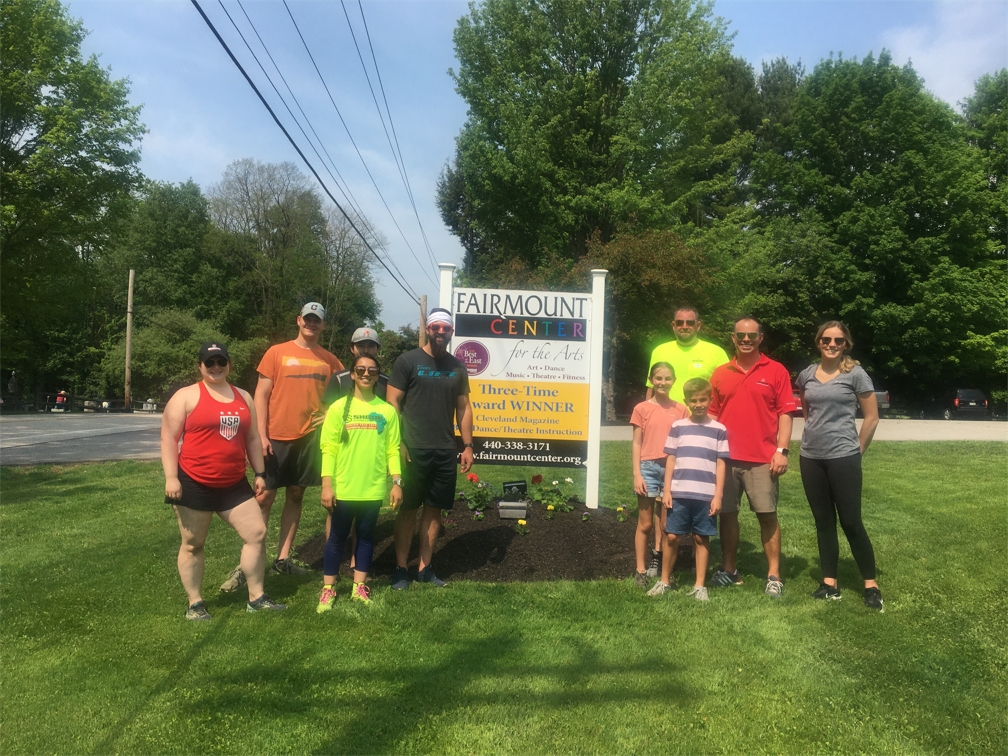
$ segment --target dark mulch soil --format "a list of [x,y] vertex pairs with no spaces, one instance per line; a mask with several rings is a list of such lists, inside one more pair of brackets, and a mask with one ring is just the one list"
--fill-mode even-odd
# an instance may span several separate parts
[[[516,530],[516,520],[500,520],[496,507],[486,510],[483,521],[476,521],[464,502],[458,502],[446,519],[434,553],[433,564],[438,577],[493,582],[564,580],[591,580],[607,578],[625,578],[634,574],[634,539],[637,512],[628,510],[625,522],[619,522],[616,511],[602,508],[591,511],[589,521],[582,521],[583,505],[567,513],[556,512],[553,520],[546,520],[544,507],[533,504],[526,519],[529,533],[520,535]],[[390,576],[396,563],[392,539],[394,515],[386,514],[380,518],[376,532],[375,554],[371,577]],[[322,533],[297,546],[298,558],[321,571],[324,546]],[[676,571],[692,569],[693,563],[691,539],[685,538],[677,561]],[[409,564],[411,571],[417,566],[417,542],[414,538]],[[341,574],[349,575],[349,553],[345,548]]]

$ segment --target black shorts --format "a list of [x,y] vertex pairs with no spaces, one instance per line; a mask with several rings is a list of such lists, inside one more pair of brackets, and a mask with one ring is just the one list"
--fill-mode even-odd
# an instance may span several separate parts
[[230,510],[248,500],[254,498],[254,493],[246,478],[226,487],[212,487],[194,480],[180,468],[177,472],[182,491],[181,500],[178,501],[165,497],[165,503],[182,506],[191,509],[200,511],[219,512]]
[[321,485],[321,466],[320,429],[317,429],[300,438],[292,441],[278,441],[270,439],[273,452],[267,455],[265,461],[265,486],[269,491],[290,486],[307,487]]
[[409,453],[411,461],[406,463],[403,470],[403,496],[402,509],[407,510],[414,510],[425,504],[445,510],[453,509],[456,490],[457,462],[458,452],[453,449],[410,449]]

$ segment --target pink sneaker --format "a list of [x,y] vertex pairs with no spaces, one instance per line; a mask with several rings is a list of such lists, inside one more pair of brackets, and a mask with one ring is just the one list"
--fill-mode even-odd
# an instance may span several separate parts
[[319,598],[319,602],[316,609],[317,613],[321,614],[332,610],[334,604],[336,599],[336,594],[335,585],[325,585],[322,590]]
[[360,601],[365,604],[369,604],[371,600],[370,597],[370,588],[364,583],[355,583],[352,590],[351,597],[352,600]]

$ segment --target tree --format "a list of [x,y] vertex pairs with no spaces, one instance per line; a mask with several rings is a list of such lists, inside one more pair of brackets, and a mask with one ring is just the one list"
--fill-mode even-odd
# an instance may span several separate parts
[[[268,164],[244,158],[229,165],[221,181],[209,191],[210,216],[214,224],[223,234],[215,240],[216,255],[241,261],[244,297],[252,306],[251,333],[268,336],[273,342],[290,334],[297,311],[307,301],[318,300],[327,306],[329,326],[327,337],[332,345],[363,321],[378,316],[369,253],[343,217],[326,208],[304,175],[292,163]],[[381,246],[382,239],[371,239],[372,246]]]
[[[143,314],[137,318],[137,327],[134,332],[131,354],[133,395],[143,398],[151,397],[159,401],[179,385],[199,381],[198,356],[201,345],[210,341],[226,343],[232,360],[231,382],[251,390],[255,384],[255,367],[268,346],[266,338],[239,340],[230,338],[212,323],[199,319],[191,313],[173,309],[163,309]],[[105,352],[101,365],[102,374],[107,385],[119,393],[123,380],[123,367],[125,360],[125,339],[121,338]]]
[[460,69],[453,73],[459,93],[468,102],[469,116],[457,140],[454,161],[444,169],[437,189],[441,216],[466,247],[466,273],[474,280],[492,281],[501,269],[521,267],[530,272],[560,266],[568,270],[587,253],[589,239],[597,232],[603,244],[620,232],[711,222],[737,190],[739,162],[750,140],[736,125],[744,106],[735,111],[725,106],[726,93],[746,90],[745,68],[732,58],[723,25],[711,17],[709,5],[688,0],[487,0],[461,19],[453,36]]
[[991,335],[1002,331],[1006,300],[1003,254],[990,245],[991,208],[988,175],[981,152],[967,142],[957,114],[926,91],[910,65],[899,68],[884,51],[877,60],[870,56],[861,61],[829,58],[800,83],[791,107],[782,108],[771,138],[757,140],[761,150],[754,159],[753,180],[758,216],[750,250],[738,263],[753,283],[745,303],[766,320],[772,335],[780,336],[781,356],[794,363],[812,356],[811,337],[816,323],[838,316],[852,327],[861,360],[891,387],[924,394],[956,379],[989,385],[996,373],[981,366]]
[[131,209],[131,192],[140,182],[138,145],[145,128],[139,123],[139,108],[128,105],[128,82],[111,79],[94,56],[85,61],[79,48],[85,32],[56,0],[3,0],[0,4],[0,99],[4,103],[0,113],[0,319],[4,335],[1,354],[5,367],[15,368],[32,383],[57,378],[79,388],[92,364],[103,335],[100,283],[94,276],[94,261],[117,224]]
[[[630,396],[641,394],[647,371],[650,352],[659,342],[673,338],[669,331],[669,319],[677,305],[689,303],[706,313],[712,309],[718,289],[716,272],[701,253],[672,231],[648,232],[635,235],[621,236],[603,245],[597,237],[590,241],[590,266],[608,269],[605,353],[608,357],[604,390],[607,420],[616,420],[617,408]],[[589,276],[585,265],[584,280]]]

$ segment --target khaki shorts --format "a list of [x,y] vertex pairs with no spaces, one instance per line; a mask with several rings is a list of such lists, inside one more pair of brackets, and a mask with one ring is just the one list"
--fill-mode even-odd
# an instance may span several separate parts
[[742,494],[746,494],[751,510],[757,513],[775,513],[779,496],[779,486],[778,477],[770,474],[770,464],[759,464],[729,460],[727,464],[721,512],[725,514],[737,513],[740,507]]

